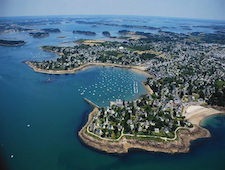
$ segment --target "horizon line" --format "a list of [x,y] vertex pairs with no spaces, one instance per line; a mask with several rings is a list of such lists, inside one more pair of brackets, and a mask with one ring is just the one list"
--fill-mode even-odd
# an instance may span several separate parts
[[166,16],[162,16],[146,15],[138,15],[122,14],[63,14],[59,15],[55,14],[50,14],[52,15],[20,15],[4,16],[0,16],[0,18],[4,18],[17,17],[39,17],[52,16],[50,17],[55,16],[128,16],[145,17],[150,17],[163,18],[167,18],[182,19],[186,19],[201,20],[218,21],[225,21],[225,19],[217,19],[201,18],[192,18],[180,17]]

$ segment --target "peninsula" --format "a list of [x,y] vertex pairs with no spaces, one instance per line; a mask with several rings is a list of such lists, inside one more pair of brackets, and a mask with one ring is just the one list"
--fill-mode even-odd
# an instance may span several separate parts
[[207,116],[225,112],[213,109],[212,106],[225,107],[225,66],[222,64],[225,50],[224,42],[217,39],[217,35],[193,33],[189,34],[181,34],[169,32],[161,32],[158,34],[153,34],[141,32],[130,32],[122,29],[121,34],[125,35],[129,34],[142,36],[138,39],[125,39],[126,41],[120,42],[95,41],[93,46],[82,40],[79,45],[72,47],[42,46],[41,49],[58,54],[57,60],[44,61],[40,62],[34,61],[25,61],[35,71],[50,74],[62,74],[73,73],[91,66],[106,66],[128,68],[150,74],[143,84],[149,93],[133,101],[124,101],[118,100],[111,102],[110,106],[103,108],[95,105],[94,111],[89,114],[88,123],[79,131],[79,136],[84,143],[92,147],[108,153],[127,153],[130,148],[136,148],[149,151],[173,153],[178,152],[188,152],[190,148],[190,142],[199,138],[206,138],[210,137],[209,131],[199,126],[199,122]]
[[[129,149],[135,148],[143,150],[157,152],[174,153],[178,152],[185,153],[190,150],[190,142],[197,139],[202,138],[206,138],[210,137],[209,131],[203,128],[198,125],[194,125],[189,122],[181,118],[173,118],[167,115],[160,116],[160,117],[156,114],[150,114],[145,111],[141,111],[142,107],[135,107],[136,103],[134,102],[125,102],[117,101],[111,106],[106,108],[106,111],[104,108],[98,109],[96,106],[93,111],[89,114],[88,121],[84,127],[80,130],[78,135],[84,143],[94,148],[107,153],[113,153],[120,154],[127,153]],[[140,108],[140,111],[135,109]],[[143,98],[136,100],[143,100]],[[169,127],[163,127],[167,125]],[[133,112],[131,111],[136,110]]]
[[207,138],[211,136],[209,130],[200,127],[200,121],[206,117],[216,114],[225,113],[211,108],[207,108],[203,106],[200,106],[201,102],[183,102],[175,100],[170,100],[170,102],[165,105],[160,99],[161,97],[154,93],[146,83],[143,83],[148,93],[136,100],[132,101],[121,101],[121,99],[116,99],[116,101],[110,103],[110,106],[100,108],[87,99],[84,99],[94,107],[93,111],[89,114],[88,121],[84,127],[79,131],[78,135],[84,143],[94,148],[107,153],[120,154],[126,153],[133,148],[154,152],[177,153],[185,153],[190,151],[190,142],[200,138]]

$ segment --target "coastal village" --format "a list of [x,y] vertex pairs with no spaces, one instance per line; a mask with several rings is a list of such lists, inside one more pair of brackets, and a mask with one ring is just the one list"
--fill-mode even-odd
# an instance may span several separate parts
[[89,125],[87,131],[91,134],[95,134],[100,136],[103,138],[118,139],[122,135],[127,134],[127,136],[132,136],[136,135],[140,137],[143,135],[150,136],[159,136],[164,137],[173,138],[175,130],[179,127],[193,127],[193,125],[182,117],[181,115],[182,108],[183,108],[181,103],[175,103],[171,100],[168,104],[164,105],[157,99],[157,96],[145,95],[143,98],[128,102],[119,100],[118,98],[115,102],[111,102],[111,107],[101,108],[93,118],[93,121]]
[[225,18],[225,0],[192,0],[188,1],[170,0],[65,0],[45,1],[25,0],[0,0],[0,94],[1,98],[0,113],[0,170],[132,170],[214,170],[225,170]]
[[133,101],[126,101],[118,99],[105,108],[99,108],[88,125],[86,133],[100,139],[113,140],[118,140],[123,136],[139,138],[145,137],[146,138],[158,137],[162,139],[173,139],[177,137],[175,133],[179,128],[188,129],[193,127],[193,123],[189,121],[184,117],[185,109],[190,105],[210,105],[225,106],[225,93],[224,89],[225,83],[225,67],[224,63],[225,51],[225,45],[218,43],[202,43],[191,41],[192,37],[183,34],[162,32],[158,35],[154,35],[137,32],[133,33],[139,37],[134,39],[125,36],[132,34],[129,31],[124,31],[124,42],[112,42],[92,41],[89,45],[86,40],[80,40],[77,46],[71,47],[64,47],[46,46],[40,47],[44,50],[59,54],[57,60],[38,62],[36,61],[30,62],[32,67],[36,69],[49,71],[70,71],[89,63],[94,64],[100,63],[113,64],[117,64],[123,66],[131,66],[144,67],[151,76],[148,77],[144,85],[153,91]]

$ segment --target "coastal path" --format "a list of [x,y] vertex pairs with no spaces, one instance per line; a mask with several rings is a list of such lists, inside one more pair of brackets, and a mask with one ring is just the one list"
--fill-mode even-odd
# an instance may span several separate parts
[[[159,138],[166,141],[169,140],[169,141],[173,141],[177,139],[177,131],[181,129],[185,129],[189,130],[189,128],[183,127],[178,127],[175,131],[175,136],[172,138],[162,137],[158,136],[144,135],[137,135],[137,137],[141,137],[148,138],[146,137],[151,138]],[[128,136],[133,137],[136,135],[130,134],[125,134],[123,133],[124,131],[124,127],[121,132],[121,136],[119,138],[115,139],[104,138],[100,136],[89,131],[89,125],[87,128],[87,132],[92,135],[102,140],[109,141],[118,141],[124,136]]]

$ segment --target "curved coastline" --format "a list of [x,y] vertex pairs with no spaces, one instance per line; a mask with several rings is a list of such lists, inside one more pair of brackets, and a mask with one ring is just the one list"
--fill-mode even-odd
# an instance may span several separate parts
[[77,71],[84,70],[92,66],[104,66],[122,68],[126,69],[130,69],[146,75],[147,76],[153,76],[152,74],[146,71],[146,67],[142,66],[131,66],[123,65],[108,63],[87,63],[80,66],[71,70],[47,70],[38,68],[35,66],[29,61],[25,61],[26,65],[27,64],[36,72],[50,74],[73,74],[77,72]]
[[209,107],[217,111],[219,113],[213,113],[215,114],[208,115],[202,118],[199,122],[199,126],[201,126],[202,122],[207,118],[212,116],[221,115],[225,116],[225,108],[224,107],[212,106],[213,107]]
[[201,122],[202,121],[206,118],[214,115],[225,114],[225,112],[222,110],[218,110],[208,106],[209,107],[205,107],[198,105],[189,105],[191,106],[187,106],[184,110],[184,111],[183,115],[192,123],[200,126]]
[[173,141],[166,140],[162,142],[153,141],[153,140],[132,139],[128,139],[124,136],[118,141],[117,142],[105,141],[98,139],[87,134],[87,127],[91,121],[98,109],[94,108],[92,112],[89,114],[87,123],[85,125],[79,132],[78,135],[83,142],[84,143],[90,147],[104,152],[110,154],[123,154],[128,153],[130,149],[138,149],[153,152],[160,152],[173,154],[174,153],[185,153],[189,152],[191,143],[191,141],[201,138],[208,138],[211,136],[209,131],[197,125],[190,129],[187,129],[179,130],[178,134],[178,138]]

